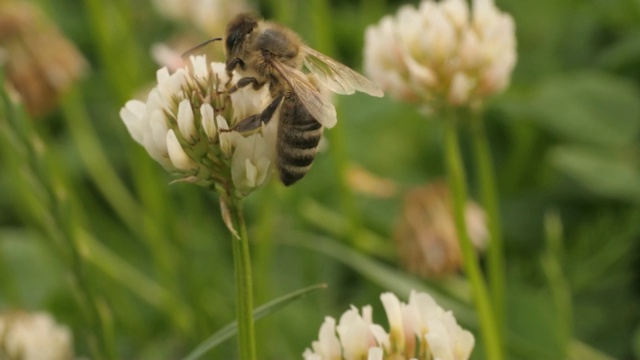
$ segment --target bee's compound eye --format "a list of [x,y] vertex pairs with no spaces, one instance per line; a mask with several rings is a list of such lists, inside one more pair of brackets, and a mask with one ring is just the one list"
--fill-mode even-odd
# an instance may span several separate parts
[[237,41],[236,37],[232,34],[229,34],[226,39],[226,46],[228,50],[232,49]]

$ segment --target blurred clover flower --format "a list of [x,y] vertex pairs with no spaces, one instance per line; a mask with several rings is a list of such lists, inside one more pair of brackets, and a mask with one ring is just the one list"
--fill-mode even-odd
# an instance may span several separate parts
[[234,72],[230,79],[223,63],[208,63],[204,55],[190,58],[191,66],[179,69],[172,74],[164,67],[157,72],[157,86],[150,91],[146,102],[131,100],[120,110],[120,115],[133,139],[145,147],[150,156],[183,181],[190,182],[214,189],[224,197],[228,196],[243,197],[268,180],[273,167],[275,155],[275,129],[271,126],[265,126],[249,134],[241,134],[230,129],[239,121],[251,115],[260,113],[271,100],[266,86],[257,91],[249,86],[229,94],[229,89],[234,86],[239,78]]
[[[407,192],[405,196],[402,214],[396,226],[394,237],[398,246],[401,266],[410,272],[426,278],[442,277],[453,273],[462,269],[462,256],[454,221],[449,189],[445,181],[436,181],[425,186],[417,187]],[[465,209],[465,217],[470,238],[477,251],[483,250],[487,246],[488,234],[484,212],[481,207],[472,201],[467,201]]]
[[469,358],[475,343],[474,336],[468,331],[461,328],[452,313],[441,308],[429,294],[412,291],[408,303],[402,303],[393,293],[383,293],[381,298],[390,327],[389,333],[381,326],[372,322],[372,306],[363,306],[361,313],[353,306],[341,316],[337,326],[334,318],[328,316],[320,328],[318,341],[313,341],[311,349],[307,348],[303,354],[304,360],[354,360],[358,359],[377,360],[399,360],[403,359],[430,360],[463,360]]
[[87,64],[84,58],[72,43],[61,33],[53,22],[37,7],[27,2],[21,1],[0,1],[0,48],[8,81],[24,101],[27,111],[32,115],[37,116],[42,115],[52,110],[57,104],[59,97],[63,93],[86,72]]
[[471,10],[465,0],[446,0],[439,2],[423,0],[417,9],[410,5],[402,6],[395,16],[385,16],[377,25],[368,27],[365,38],[364,61],[365,72],[388,93],[402,101],[446,103],[455,106],[472,104],[502,90],[508,85],[516,60],[515,26],[511,16],[498,10],[492,0],[472,0]]
[[49,314],[43,313],[34,313],[15,312],[5,314],[0,316],[0,359],[39,360],[72,360],[74,356],[71,331],[65,326],[57,324]]
[[[203,34],[208,37],[222,36],[226,31],[227,22],[238,14],[252,10],[245,0],[153,0],[152,2],[159,13],[167,18],[190,26],[181,26],[179,32],[171,36],[167,41],[154,43],[151,49],[151,54],[156,63],[161,66],[165,66],[172,72],[178,68],[183,67],[185,62],[181,54],[193,48],[194,44],[201,42]],[[205,54],[211,59],[221,59],[225,56],[222,46],[211,46],[199,49],[199,53]]]
[[210,36],[218,36],[222,35],[229,20],[238,14],[250,10],[250,8],[246,1],[242,0],[153,0],[152,2],[157,10],[167,18],[188,23],[193,24],[201,31]]

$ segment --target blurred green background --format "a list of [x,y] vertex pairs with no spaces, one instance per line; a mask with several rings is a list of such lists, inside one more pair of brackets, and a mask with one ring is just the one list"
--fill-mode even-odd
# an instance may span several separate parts
[[[34,0],[78,47],[91,66],[88,75],[63,98],[57,110],[38,118],[16,115],[5,102],[0,116],[28,123],[17,128],[3,125],[0,170],[0,309],[45,309],[73,329],[77,355],[90,356],[90,334],[106,332],[118,359],[179,359],[219,328],[234,320],[234,288],[230,238],[221,220],[217,197],[191,184],[168,184],[172,179],[128,134],[117,113],[124,103],[154,82],[157,67],[150,55],[151,45],[181,33],[191,33],[196,43],[212,36],[190,22],[166,19],[148,0]],[[640,4],[638,0],[496,0],[498,7],[513,16],[517,27],[518,61],[509,90],[487,103],[487,125],[496,168],[506,246],[510,359],[606,358],[640,359],[640,263],[638,258],[640,235]],[[476,320],[468,301],[458,295],[467,287],[460,273],[441,280],[421,280],[400,270],[392,234],[401,209],[403,190],[443,176],[440,119],[421,114],[415,106],[358,95],[338,98],[339,126],[325,133],[328,145],[304,180],[289,189],[274,181],[245,200],[251,241],[257,305],[311,284],[328,283],[328,289],[315,292],[257,323],[259,359],[297,359],[314,339],[325,316],[339,317],[350,305],[373,305],[375,319],[385,322],[378,294],[391,290],[405,300],[411,287],[436,293],[442,307],[452,307],[460,323],[477,334]],[[360,70],[365,27],[401,7],[402,1],[275,0],[250,3],[265,16],[293,27],[309,44]],[[401,190],[384,200],[359,194],[344,179],[352,163],[396,183]],[[236,358],[236,343],[231,339],[209,353],[208,359]],[[99,303],[100,316],[79,308],[84,300]],[[472,165],[467,133],[462,135],[464,156]],[[478,188],[471,165],[468,172],[472,197]],[[484,357],[478,337],[473,359]],[[83,274],[81,281],[69,274]]]

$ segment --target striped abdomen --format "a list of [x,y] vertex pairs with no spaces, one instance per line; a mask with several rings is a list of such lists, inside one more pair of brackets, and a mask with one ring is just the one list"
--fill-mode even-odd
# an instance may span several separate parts
[[322,125],[314,119],[300,102],[295,95],[290,93],[285,96],[280,111],[280,116],[278,128],[278,139],[276,148],[278,160],[278,169],[281,181],[287,186],[293,184],[304,176],[309,170],[317,152],[317,147],[322,135]]

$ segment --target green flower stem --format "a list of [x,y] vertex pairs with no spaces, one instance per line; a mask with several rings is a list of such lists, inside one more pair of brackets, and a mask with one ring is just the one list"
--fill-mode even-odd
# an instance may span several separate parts
[[478,260],[467,230],[465,216],[465,209],[467,194],[465,176],[458,140],[456,115],[454,109],[450,109],[445,122],[445,162],[447,166],[449,187],[452,195],[454,218],[460,246],[463,257],[464,269],[471,284],[475,306],[479,317],[481,334],[484,342],[487,359],[500,360],[504,359],[500,338],[500,334],[488,293],[487,286],[481,272]]
[[249,247],[249,241],[242,206],[241,199],[230,197],[227,204],[233,220],[233,225],[240,237],[231,236],[233,251],[236,286],[236,306],[238,326],[240,359],[245,360],[256,360],[255,334],[255,328],[253,314],[253,297],[252,282],[251,263]]
[[494,168],[491,157],[490,150],[482,117],[479,109],[472,112],[473,141],[474,145],[475,162],[480,183],[482,200],[487,216],[487,222],[490,237],[488,255],[488,274],[490,290],[498,327],[501,333],[504,334],[505,318],[504,320],[505,298],[505,272],[504,249],[498,202],[498,195],[495,177],[494,176]]
[[547,279],[549,291],[556,310],[555,323],[555,327],[558,341],[564,351],[568,351],[572,336],[573,312],[571,286],[567,280],[562,266],[564,257],[563,250],[563,225],[559,214],[553,210],[545,212],[544,221],[546,248],[541,259],[541,266]]

